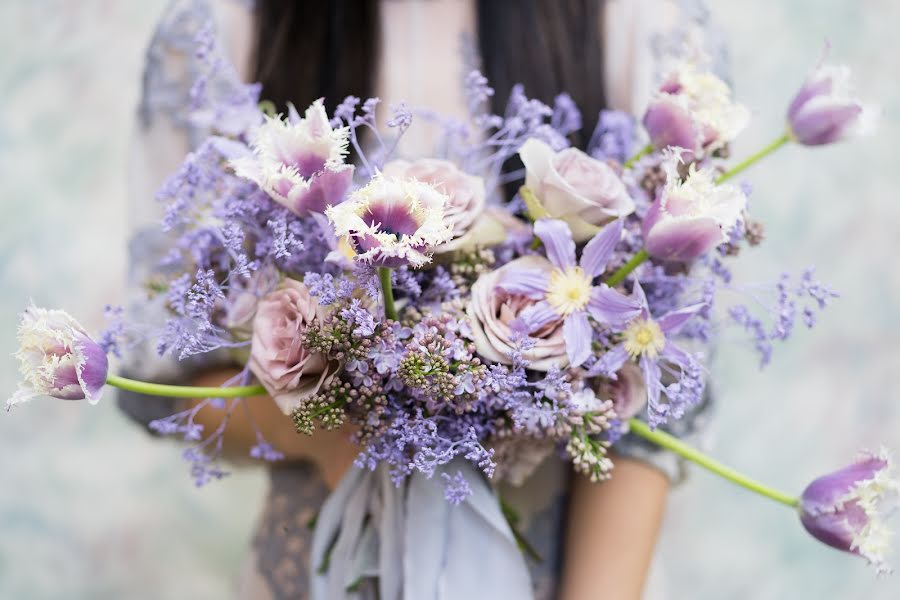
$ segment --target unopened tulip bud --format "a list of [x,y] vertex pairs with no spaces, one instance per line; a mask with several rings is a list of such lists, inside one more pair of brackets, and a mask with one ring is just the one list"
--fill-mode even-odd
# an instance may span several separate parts
[[832,547],[862,556],[881,572],[890,570],[885,566],[885,556],[890,546],[890,534],[883,519],[896,507],[900,485],[891,472],[891,458],[883,449],[879,454],[864,454],[853,464],[835,472],[817,479],[810,484],[803,493],[800,500],[800,515],[802,524],[815,538]]
[[826,64],[823,59],[812,71],[793,99],[787,111],[787,118],[792,138],[800,144],[809,145],[821,145],[833,143],[857,135],[865,130],[870,120],[866,117],[873,112],[860,101],[851,95],[850,72],[848,67]]

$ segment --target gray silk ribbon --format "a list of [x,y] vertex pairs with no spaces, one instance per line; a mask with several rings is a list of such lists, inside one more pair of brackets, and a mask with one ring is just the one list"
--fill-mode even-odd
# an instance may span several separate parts
[[[500,508],[497,497],[484,477],[467,461],[458,459],[429,478],[414,473],[401,488],[393,484],[386,468],[380,466],[374,471],[351,468],[320,510],[312,541],[311,590],[313,600],[363,600],[374,596],[374,584],[379,600],[530,600],[533,595],[528,568]],[[442,473],[462,471],[473,493],[460,505],[454,506],[444,499]]]

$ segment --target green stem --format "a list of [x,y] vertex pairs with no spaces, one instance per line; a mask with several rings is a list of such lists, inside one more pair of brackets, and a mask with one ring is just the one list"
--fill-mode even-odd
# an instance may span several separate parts
[[769,144],[757,152],[751,155],[721,175],[716,179],[716,183],[720,184],[732,178],[762,159],[773,153],[792,140],[791,134],[786,132]]
[[609,277],[605,282],[608,286],[613,287],[622,282],[632,271],[649,258],[649,253],[644,249],[642,249],[632,257],[632,258]]
[[642,148],[635,154],[625,161],[622,168],[626,169],[630,168],[639,160],[645,156],[651,153],[654,149],[653,145],[648,143],[647,145]]
[[147,395],[184,398],[229,398],[246,397],[263,395],[267,393],[262,385],[223,387],[204,387],[165,385],[130,379],[110,374],[107,378],[106,384],[122,389]]
[[653,430],[645,423],[632,417],[629,421],[630,431],[635,434],[692,462],[736,484],[756,493],[791,507],[797,507],[799,503],[799,498],[770,487],[744,475],[680,441],[676,438],[660,430]]
[[385,315],[387,319],[397,320],[397,312],[395,306],[391,280],[391,269],[384,267],[378,267],[378,274],[384,298],[384,305]]
[[544,562],[541,556],[518,529],[518,525],[520,521],[520,517],[515,509],[511,506],[502,498],[499,499],[502,514],[508,524],[519,549],[537,563]]

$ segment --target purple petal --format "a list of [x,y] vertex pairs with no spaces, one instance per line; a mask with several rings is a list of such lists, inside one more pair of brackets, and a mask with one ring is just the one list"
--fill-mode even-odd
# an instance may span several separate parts
[[633,290],[631,295],[634,302],[641,307],[641,315],[645,318],[649,318],[650,314],[648,302],[644,291],[638,280],[635,280]]
[[692,357],[686,352],[672,342],[667,340],[660,354],[664,358],[670,362],[682,368],[688,365],[692,362]]
[[626,296],[604,284],[593,288],[587,308],[591,316],[599,323],[606,324],[616,327],[623,325],[641,314],[642,306],[635,298]]
[[650,426],[654,428],[664,422],[668,408],[659,402],[662,389],[661,378],[661,373],[658,362],[645,355],[640,359],[640,366],[644,376],[644,380],[648,396],[649,422]]
[[692,317],[706,307],[706,303],[699,303],[674,311],[672,311],[656,320],[664,334],[676,333],[680,327]]
[[292,211],[301,216],[308,216],[309,214],[323,212],[327,207],[341,203],[352,184],[354,165],[342,165],[334,168],[328,168],[312,178],[308,190],[300,194],[294,199],[291,207]]
[[862,530],[869,521],[864,511],[855,500],[843,504],[840,510],[832,512],[812,512],[805,509],[805,507],[801,510],[800,519],[803,526],[811,535],[823,543],[834,548],[847,552],[858,553],[858,549],[851,550],[855,535]]
[[502,280],[497,285],[497,287],[512,295],[516,295],[539,299],[542,299],[546,294],[549,282],[547,273],[543,271],[537,270],[519,269],[509,269],[504,275]]
[[579,367],[590,356],[591,350],[592,331],[587,316],[584,312],[575,312],[566,317],[563,324],[563,335],[571,367]]
[[583,249],[580,264],[584,271],[592,278],[604,272],[606,266],[616,246],[620,240],[623,227],[623,219],[617,219],[607,225],[589,241]]
[[617,344],[604,353],[588,371],[587,375],[590,377],[601,375],[607,378],[615,380],[617,378],[616,374],[622,367],[629,358],[629,354],[625,349],[623,344]]
[[690,150],[697,149],[699,137],[695,124],[689,111],[672,98],[663,97],[650,104],[643,118],[643,124],[648,133],[655,148],[678,147]]
[[806,110],[802,109],[790,120],[790,130],[799,143],[807,145],[822,145],[832,143],[843,139],[856,125],[863,111],[862,105],[854,101],[847,102],[833,102],[828,106]]
[[100,346],[91,340],[87,340],[81,344],[82,365],[80,375],[80,380],[84,387],[85,397],[92,403],[96,403],[100,398],[103,389],[105,385],[108,372],[108,358]]
[[818,96],[830,94],[833,88],[833,79],[830,77],[810,77],[802,86],[792,100],[788,108],[787,116],[789,121],[793,121],[799,112],[809,101]]
[[689,261],[695,259],[726,239],[721,227],[713,217],[702,217],[683,219],[652,219],[649,212],[648,217],[644,224],[643,232],[646,248],[650,255],[657,259],[671,261]]
[[859,482],[871,479],[880,471],[888,467],[888,462],[883,458],[876,456],[869,456],[864,459],[815,480],[805,489],[801,497],[804,509],[813,512],[832,510],[850,491]]
[[560,320],[560,315],[546,302],[540,302],[526,308],[520,312],[517,318],[510,323],[510,328],[521,333],[530,334],[555,321]]
[[288,114],[287,119],[290,124],[295,125],[300,124],[301,118],[293,103],[288,102]]
[[575,246],[569,226],[562,221],[551,219],[541,219],[534,223],[534,234],[542,241],[546,251],[547,257],[554,266],[563,269],[576,265],[575,252]]

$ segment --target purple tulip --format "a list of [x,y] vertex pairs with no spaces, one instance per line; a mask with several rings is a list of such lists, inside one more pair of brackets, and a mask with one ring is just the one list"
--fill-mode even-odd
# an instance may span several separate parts
[[826,64],[824,56],[819,64],[814,68],[791,102],[787,112],[787,118],[791,134],[794,140],[805,145],[821,145],[833,143],[859,134],[865,129],[866,115],[871,113],[859,100],[851,95],[850,70],[846,67]]
[[665,166],[669,172],[666,186],[645,215],[642,227],[645,247],[649,254],[655,258],[667,261],[689,261],[695,259],[728,239],[728,235],[741,218],[746,206],[746,196],[739,187],[728,185],[716,185],[712,173],[706,170],[697,170],[692,166],[687,178],[683,182],[676,174],[674,160]]
[[884,518],[897,507],[900,484],[892,475],[892,462],[887,452],[883,450],[876,454],[863,453],[854,464],[814,480],[804,491],[800,500],[800,519],[806,530],[823,543],[840,550],[860,555],[881,572],[889,570],[885,563],[885,555],[890,547],[890,533],[884,523]]
[[327,208],[326,213],[338,236],[346,236],[355,254],[354,260],[380,267],[396,268],[405,265],[418,268],[430,262],[430,254],[435,247],[452,239],[453,231],[444,218],[448,198],[432,185],[412,179],[391,178],[379,173],[364,187],[353,193],[347,201]]
[[321,100],[317,100],[306,110],[305,117],[301,118],[292,109],[286,122],[280,118],[267,118],[265,123],[256,130],[252,143],[253,155],[231,159],[230,163],[237,175],[253,181],[272,198],[299,216],[321,213],[329,206],[342,202],[351,185],[354,167],[344,163],[348,142],[347,128],[332,129]]
[[20,360],[20,371],[24,379],[15,393],[7,402],[8,407],[29,400],[34,397],[44,395],[66,400],[76,400],[87,399],[92,405],[99,401],[107,377],[108,365],[106,354],[98,344],[90,338],[81,325],[64,311],[43,309],[31,306],[21,316],[18,332],[19,349],[15,355]]
[[643,124],[649,135],[652,144],[657,150],[676,146],[690,153],[714,150],[730,142],[746,125],[749,115],[745,107],[732,101],[729,86],[711,72],[705,71],[690,63],[683,63],[674,70],[662,84],[650,102],[643,118]]
[[650,138],[652,145],[659,150],[669,147],[678,147],[692,152],[699,150],[701,143],[701,136],[698,126],[685,102],[680,101],[678,97],[670,94],[659,94],[649,105],[643,117],[643,124]]

